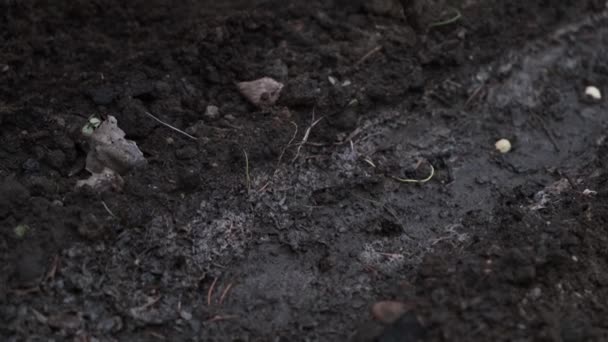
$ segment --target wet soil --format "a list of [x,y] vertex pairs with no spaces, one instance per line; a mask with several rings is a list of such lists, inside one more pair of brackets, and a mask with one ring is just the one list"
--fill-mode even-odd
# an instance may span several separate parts
[[[183,1],[0,1],[0,338],[5,341],[64,340],[91,341],[419,341],[607,341],[608,185],[605,101],[586,98],[585,87],[608,88],[608,15],[602,1],[433,1],[431,6],[409,6],[405,14],[377,1]],[[127,174],[123,191],[98,194],[73,187],[89,175],[84,169],[87,147],[79,133],[91,114],[115,116],[128,138],[136,141],[148,160],[147,166]],[[261,109],[248,104],[234,83],[270,76],[285,84],[277,104]],[[394,320],[372,315],[372,304],[389,300],[406,307]],[[514,147],[507,155],[496,152],[494,142],[507,137]],[[147,112],[195,137],[196,141],[149,118]]]

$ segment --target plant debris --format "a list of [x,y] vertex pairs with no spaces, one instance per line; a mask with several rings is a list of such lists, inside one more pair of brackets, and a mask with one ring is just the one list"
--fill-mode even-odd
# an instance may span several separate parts
[[242,95],[254,105],[260,107],[273,106],[278,99],[283,88],[283,84],[269,77],[264,77],[253,81],[239,82],[237,86]]

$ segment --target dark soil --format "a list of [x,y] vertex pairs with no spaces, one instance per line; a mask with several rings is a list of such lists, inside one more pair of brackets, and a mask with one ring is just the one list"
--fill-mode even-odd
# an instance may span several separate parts
[[[0,1],[0,339],[4,341],[66,340],[89,341],[373,341],[608,341],[608,152],[606,103],[583,96],[587,85],[608,90],[608,17],[603,1],[434,1],[430,6],[408,6],[406,13],[369,6],[372,1],[70,1]],[[84,169],[87,148],[78,133],[91,114],[110,115],[145,154],[149,165],[126,175],[124,190],[99,195],[73,187],[89,175]],[[286,84],[276,106],[256,109],[239,94],[234,83],[269,76]],[[392,323],[372,318],[369,307],[381,300],[401,301],[409,310]],[[503,156],[493,149],[495,140],[509,137],[514,149]],[[152,120],[145,111],[198,138],[194,141]],[[394,178],[423,179],[432,174],[427,183],[401,183]],[[218,106],[219,115],[206,115],[208,106]],[[450,22],[457,8],[462,18]]]

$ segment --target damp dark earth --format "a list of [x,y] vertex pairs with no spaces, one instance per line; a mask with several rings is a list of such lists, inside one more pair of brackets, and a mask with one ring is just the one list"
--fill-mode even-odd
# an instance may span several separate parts
[[[489,0],[244,1],[74,1],[2,0],[0,8],[0,341],[608,341],[608,107],[603,96],[608,90],[608,13],[604,1]],[[146,162],[115,175],[105,168],[98,183],[83,184],[91,175],[91,154],[104,152],[86,136],[112,122],[124,133],[111,142],[132,141]],[[240,82],[269,78],[281,86],[277,98],[264,92],[261,104],[244,95]],[[509,140],[502,152],[494,145],[501,139]]]

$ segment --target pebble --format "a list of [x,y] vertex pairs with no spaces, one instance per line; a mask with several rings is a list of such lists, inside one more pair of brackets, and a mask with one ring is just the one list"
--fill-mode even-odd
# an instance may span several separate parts
[[192,319],[192,314],[189,312],[185,310],[181,310],[180,313],[180,317],[186,321],[188,321]]
[[218,118],[219,118],[220,114],[219,109],[217,106],[212,105],[208,105],[206,108],[204,116],[210,119],[214,120]]

